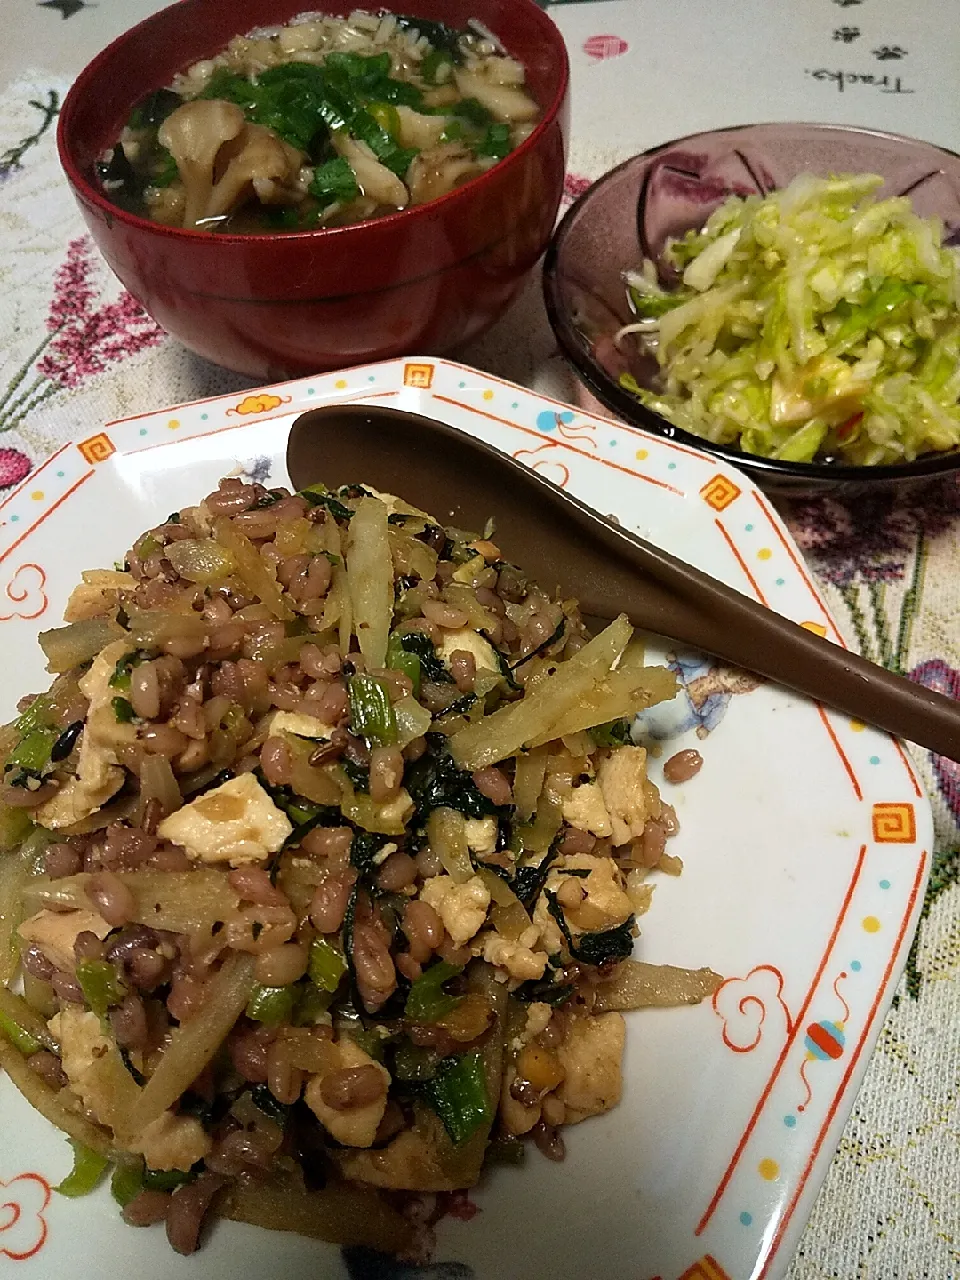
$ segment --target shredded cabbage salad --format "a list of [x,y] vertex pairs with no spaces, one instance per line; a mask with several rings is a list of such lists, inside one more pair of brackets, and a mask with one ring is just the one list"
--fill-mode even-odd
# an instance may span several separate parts
[[635,321],[619,331],[618,342],[632,334],[661,367],[656,391],[642,386],[628,373],[619,381],[643,403],[678,427],[716,443],[737,445],[747,453],[795,462],[826,461],[857,465],[894,464],[960,444],[960,275],[958,253],[944,246],[940,220],[919,218],[907,197],[876,199],[883,179],[875,175],[842,175],[824,179],[805,174],[768,196],[731,197],[709,217],[702,229],[668,242],[663,260],[682,277],[678,289],[664,289],[652,260],[624,276]]

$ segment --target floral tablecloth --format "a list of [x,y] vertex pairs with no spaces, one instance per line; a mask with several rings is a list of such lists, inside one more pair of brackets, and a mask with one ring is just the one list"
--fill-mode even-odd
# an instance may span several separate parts
[[[568,40],[573,62],[573,130],[567,198],[572,198],[607,167],[639,148],[701,128],[759,119],[822,119],[889,128],[960,147],[960,39],[935,0],[788,0],[668,0],[562,0],[549,6]],[[71,77],[100,46],[157,6],[150,0],[3,0],[4,40],[0,49],[0,494],[23,481],[35,465],[65,440],[93,434],[104,420],[243,387],[246,380],[201,361],[167,338],[113,280],[87,237],[57,165],[53,135],[57,112]],[[955,1280],[960,1268],[960,764],[917,752],[936,815],[937,847],[922,923],[891,1014],[790,1274],[792,1279]],[[917,495],[796,503],[784,512],[843,629],[867,656],[932,688],[960,697],[960,486],[953,480]],[[532,281],[507,318],[459,357],[565,399],[575,394],[544,318],[537,279]],[[17,609],[0,580],[0,621]]]

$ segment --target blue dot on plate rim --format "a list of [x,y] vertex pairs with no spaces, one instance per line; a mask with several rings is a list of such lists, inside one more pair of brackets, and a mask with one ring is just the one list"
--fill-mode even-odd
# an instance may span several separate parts
[[677,464],[674,462],[670,462],[668,465],[668,470],[672,470],[676,469]]
[[617,443],[617,439],[610,439],[609,442],[609,446],[611,447],[615,447]]
[[139,433],[141,437],[147,436],[148,432],[147,428],[140,428]]
[[785,585],[785,579],[781,578],[775,579],[775,584],[779,587]]
[[850,965],[851,970],[854,972],[858,972],[861,970],[862,966],[861,962],[858,960],[853,960]]
[[744,526],[745,531],[749,533],[754,531],[754,525],[751,523],[749,523]]
[[315,394],[315,388],[311,387],[310,387],[308,388],[307,389],[306,394],[311,396]]
[[879,882],[879,887],[883,890],[888,890],[891,886],[891,882],[886,879],[881,879]]
[[739,1216],[739,1220],[742,1225],[746,1227],[750,1226],[753,1220],[752,1215],[746,1211],[742,1211]]
[[375,383],[376,379],[374,375],[369,375],[367,379],[369,383]]
[[783,1117],[783,1124],[789,1128],[794,1128],[797,1123],[797,1117],[792,1114],[788,1114]]
[[20,517],[16,514],[12,514],[10,518],[11,523],[15,523],[19,521]]
[[869,758],[869,763],[872,765],[878,765],[881,763],[881,759],[878,755],[874,755]]
[[201,420],[207,420],[209,415],[206,413],[202,413],[200,416]]
[[512,402],[511,407],[513,409],[517,409],[519,406],[519,402],[514,401],[516,402]]
[[58,479],[59,478],[63,478],[65,474],[62,470],[56,473]]

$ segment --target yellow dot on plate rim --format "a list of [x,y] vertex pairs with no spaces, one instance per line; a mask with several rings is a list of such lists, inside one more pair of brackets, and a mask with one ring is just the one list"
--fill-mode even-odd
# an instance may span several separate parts
[[336,389],[345,389],[348,385],[347,380],[345,379],[338,379],[334,385]]
[[862,926],[865,931],[869,933],[875,933],[881,930],[881,923],[876,917],[871,915],[864,918],[862,922]]
[[31,499],[35,501],[39,501],[43,500],[44,496],[44,491],[40,490],[36,490],[31,493]]
[[167,421],[167,425],[169,429],[174,430],[178,429],[181,424],[179,419],[174,418]]
[[494,397],[494,391],[488,389],[483,392],[483,396],[482,398],[486,401],[491,401]]
[[773,554],[772,550],[766,546],[758,550],[757,555],[757,559],[764,561],[771,559]]
[[761,1177],[768,1181],[773,1181],[778,1179],[780,1173],[780,1169],[777,1162],[768,1158],[761,1160],[757,1167]]
[[862,732],[867,728],[866,723],[861,720],[855,719],[850,720],[850,727],[852,731],[858,733]]
[[635,459],[639,461],[643,461],[647,459],[649,455],[648,451],[645,449],[638,449],[635,454]]

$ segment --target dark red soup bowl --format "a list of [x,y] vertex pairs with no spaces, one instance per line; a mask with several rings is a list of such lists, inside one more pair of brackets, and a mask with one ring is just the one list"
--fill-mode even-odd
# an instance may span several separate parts
[[183,0],[137,25],[102,52],[81,74],[64,101],[57,134],[61,161],[93,237],[114,273],[163,328],[201,356],[258,379],[271,380],[413,352],[441,353],[478,334],[502,313],[548,243],[562,191],[567,127],[568,62],[562,36],[533,0],[403,0],[402,13],[464,28],[472,18],[484,23],[525,67],[528,86],[544,113],[532,136],[492,169],[435,201],[371,221],[340,228],[283,234],[231,235],[163,227],[117,208],[98,190],[95,162],[116,140],[135,103],[195,61],[215,54],[234,36],[262,26],[280,25],[307,9],[343,17],[358,8],[381,9],[383,5],[293,0]]

